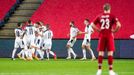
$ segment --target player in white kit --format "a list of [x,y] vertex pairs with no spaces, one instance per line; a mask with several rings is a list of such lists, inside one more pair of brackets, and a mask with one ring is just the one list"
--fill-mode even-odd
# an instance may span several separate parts
[[133,39],[134,39],[134,34],[130,35],[130,38]]
[[14,30],[15,34],[15,39],[14,48],[12,54],[12,60],[15,60],[15,54],[18,48],[21,48],[22,51],[18,54],[22,54],[23,57],[24,55],[24,51],[23,53],[24,49],[24,43],[22,39],[23,32],[21,28],[22,27],[22,23],[18,23],[17,26],[19,27]]
[[71,54],[73,54],[73,55],[74,60],[77,56],[73,50],[72,48],[75,42],[76,42],[77,36],[77,35],[82,34],[84,33],[80,31],[79,30],[79,29],[75,27],[74,22],[75,21],[71,21],[70,24],[70,36],[69,34],[70,38],[68,42],[67,41],[67,45],[66,48],[67,46],[68,55],[66,59],[71,59]]
[[[33,47],[34,49],[35,47],[35,57],[34,55],[35,59],[40,60],[44,59],[43,58],[43,55],[41,50],[42,40],[42,35],[43,33],[41,24],[38,22],[36,22],[35,25],[36,30],[35,37],[35,41]],[[40,57],[41,58],[38,58],[38,54]]]
[[94,31],[92,27],[89,22],[89,19],[85,19],[84,22],[85,26],[86,25],[85,29],[85,33],[86,33],[84,37],[83,43],[82,44],[83,58],[80,60],[84,60],[87,59],[86,56],[86,50],[87,50],[91,53],[92,59],[92,60],[96,59],[96,58],[91,48],[90,43],[91,39],[91,35]]
[[32,25],[31,19],[30,21],[29,19],[28,24],[25,28],[25,37],[24,41],[25,45],[25,49],[28,50],[26,52],[26,56],[28,60],[32,60],[33,58],[31,57],[35,55],[34,54],[35,51],[33,47],[34,46],[35,34],[36,29],[35,29],[34,25]]
[[55,61],[56,59],[56,55],[52,50],[51,52],[52,42],[53,33],[50,29],[49,23],[48,25],[47,23],[46,28],[48,30],[43,31],[43,50],[46,50],[47,58],[49,61],[49,55],[50,53],[53,57],[54,56]]

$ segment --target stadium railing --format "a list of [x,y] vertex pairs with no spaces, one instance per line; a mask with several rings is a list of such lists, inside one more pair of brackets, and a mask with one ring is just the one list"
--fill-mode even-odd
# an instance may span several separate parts
[[1,6],[4,6],[0,8],[0,10],[5,10],[0,12],[3,14],[0,14],[0,28],[4,26],[4,25],[9,19],[9,18],[14,12],[19,5],[23,0],[1,0],[0,3]]

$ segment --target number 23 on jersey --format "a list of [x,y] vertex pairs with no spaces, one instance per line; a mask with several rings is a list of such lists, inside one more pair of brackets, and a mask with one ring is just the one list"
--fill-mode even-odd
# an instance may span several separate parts
[[107,17],[107,19],[101,19],[100,21],[102,25],[101,24],[101,29],[109,29],[110,25],[110,21]]

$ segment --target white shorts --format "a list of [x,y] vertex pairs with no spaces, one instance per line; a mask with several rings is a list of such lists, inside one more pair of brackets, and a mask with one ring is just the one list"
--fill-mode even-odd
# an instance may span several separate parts
[[41,49],[45,50],[49,50],[47,49],[51,50],[52,44],[52,42],[44,42],[43,44],[43,48]]
[[82,43],[82,45],[90,46],[90,39],[84,39]]
[[35,42],[35,38],[33,37],[26,37],[24,40],[25,47],[29,47],[27,46],[32,47],[30,46],[35,45],[34,40]]
[[24,48],[24,41],[23,43],[22,39],[15,39],[14,49],[15,48],[20,48],[18,47],[23,48]]
[[73,47],[74,43],[76,42],[76,38],[74,39],[70,39],[67,44],[68,45],[72,47]]

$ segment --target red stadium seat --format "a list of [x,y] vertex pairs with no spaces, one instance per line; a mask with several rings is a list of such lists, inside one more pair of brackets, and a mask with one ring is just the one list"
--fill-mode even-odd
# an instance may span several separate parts
[[[54,33],[54,38],[69,38],[66,36],[68,32],[69,34],[69,21],[74,20],[79,29],[83,31],[84,29],[83,21],[85,18],[89,18],[92,21],[98,14],[103,12],[102,9],[103,4],[108,2],[109,3],[111,4],[112,8],[112,14],[113,14],[118,17],[121,22],[122,26],[121,30],[116,34],[115,38],[120,39],[128,39],[130,35],[134,33],[134,24],[133,26],[134,18],[134,13],[133,15],[134,9],[134,0],[99,0],[101,1],[95,0],[45,0],[35,13],[33,15],[31,18],[31,19],[33,22],[40,21],[45,21],[43,22],[48,23],[53,26],[51,26],[51,27]],[[96,32],[94,35],[93,33],[93,38],[97,38],[98,36],[98,34]],[[78,37],[81,38],[82,38],[82,36]]]
[[12,7],[16,2],[16,0],[0,0],[0,20],[4,19],[4,17],[5,17],[7,13]]

